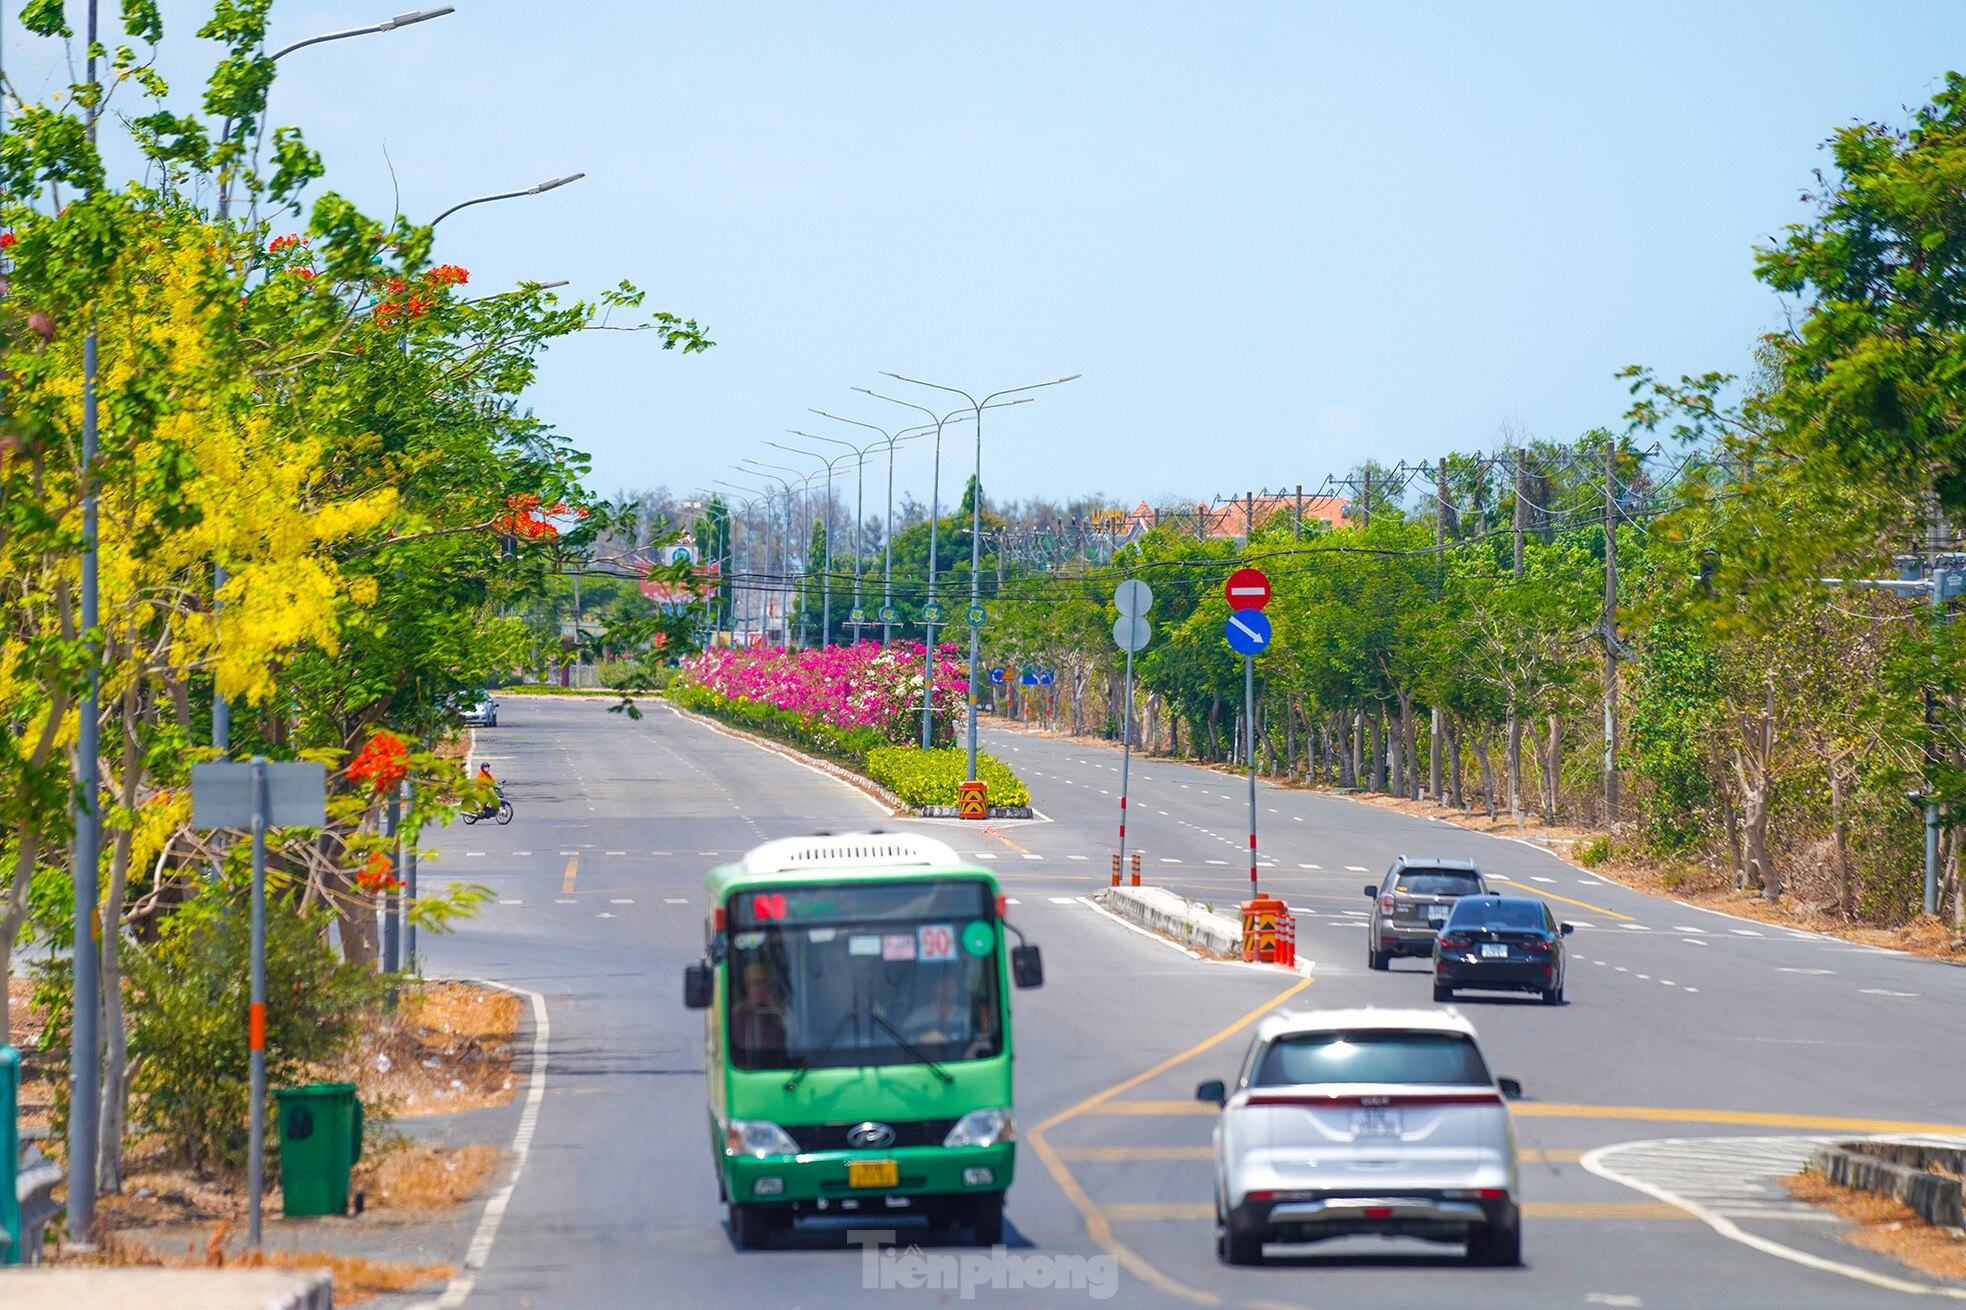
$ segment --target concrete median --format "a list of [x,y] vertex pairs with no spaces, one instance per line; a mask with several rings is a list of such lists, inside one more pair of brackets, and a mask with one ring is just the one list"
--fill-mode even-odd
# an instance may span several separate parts
[[1917,1142],[1868,1140],[1838,1142],[1817,1148],[1811,1166],[1832,1183],[1896,1199],[1935,1226],[1957,1229],[1962,1226],[1962,1175],[1966,1175],[1966,1148],[1959,1145],[1944,1146]]
[[1128,922],[1200,952],[1222,958],[1241,958],[1241,923],[1236,916],[1220,913],[1205,905],[1164,889],[1141,887],[1107,887],[1094,894],[1097,903]]

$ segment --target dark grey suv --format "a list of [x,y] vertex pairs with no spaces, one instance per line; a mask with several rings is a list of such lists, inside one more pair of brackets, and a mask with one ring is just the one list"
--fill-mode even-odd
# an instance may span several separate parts
[[1372,970],[1385,970],[1391,958],[1404,955],[1432,957],[1436,935],[1461,897],[1490,891],[1476,864],[1472,860],[1433,858],[1422,859],[1399,856],[1379,885],[1366,885],[1363,892],[1374,900],[1368,936],[1368,964]]

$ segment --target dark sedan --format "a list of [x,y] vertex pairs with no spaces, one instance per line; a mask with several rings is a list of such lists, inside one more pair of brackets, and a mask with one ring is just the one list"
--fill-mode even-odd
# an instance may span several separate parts
[[1433,955],[1435,966],[1434,1000],[1447,1001],[1460,989],[1537,992],[1548,1005],[1562,1003],[1566,973],[1565,939],[1574,926],[1556,921],[1545,902],[1530,897],[1483,894],[1460,898],[1436,940]]

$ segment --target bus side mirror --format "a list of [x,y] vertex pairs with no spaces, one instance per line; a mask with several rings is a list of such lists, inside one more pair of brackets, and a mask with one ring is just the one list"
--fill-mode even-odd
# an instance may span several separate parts
[[711,965],[699,963],[686,967],[684,981],[684,1004],[689,1009],[706,1009],[711,1005],[714,985],[714,974]]
[[1014,946],[1011,951],[1011,960],[1013,980],[1016,988],[1025,989],[1041,987],[1044,981],[1043,965],[1039,948],[1035,945]]

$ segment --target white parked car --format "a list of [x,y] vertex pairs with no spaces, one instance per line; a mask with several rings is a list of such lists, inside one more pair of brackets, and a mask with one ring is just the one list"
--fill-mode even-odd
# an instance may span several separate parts
[[466,701],[462,710],[462,721],[466,726],[496,727],[498,702],[487,695],[472,698]]
[[1520,1262],[1517,1153],[1505,1099],[1521,1095],[1519,1083],[1490,1075],[1471,1024],[1452,1010],[1364,1009],[1275,1014],[1260,1024],[1235,1084],[1203,1082],[1196,1096],[1224,1107],[1214,1132],[1218,1256],[1229,1265],[1261,1262],[1264,1242],[1314,1242],[1337,1236],[1372,1233],[1465,1244],[1470,1260],[1511,1266]]

